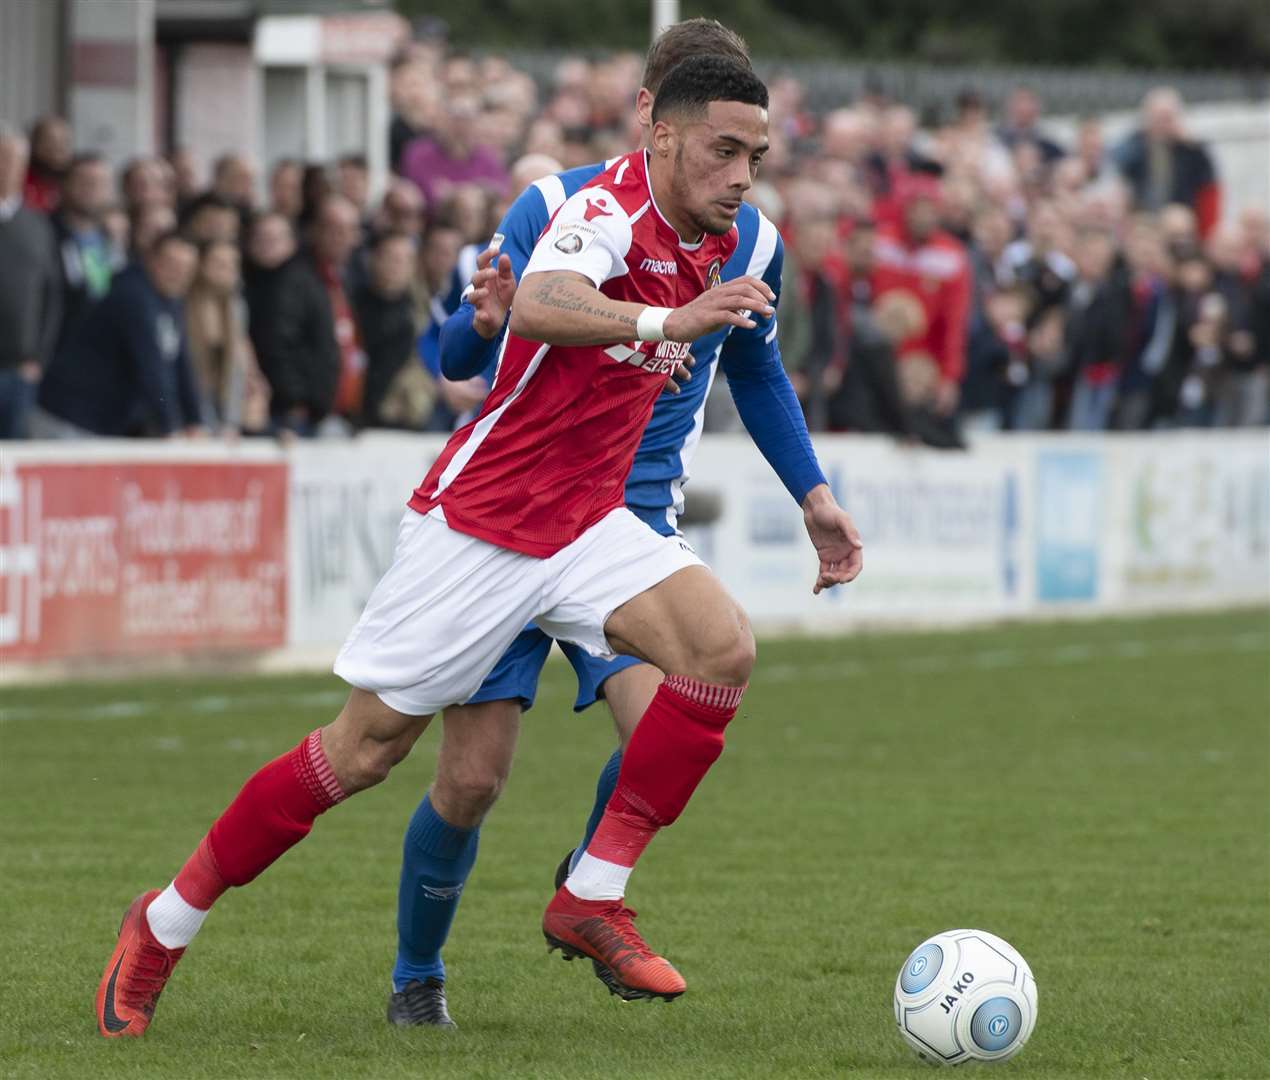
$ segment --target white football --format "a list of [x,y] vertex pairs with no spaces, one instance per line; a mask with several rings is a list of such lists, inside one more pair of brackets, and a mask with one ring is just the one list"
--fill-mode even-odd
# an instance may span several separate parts
[[896,1023],[903,1038],[923,1059],[948,1066],[968,1060],[1000,1061],[1015,1055],[1024,1045],[1033,1031],[1037,1013],[1037,984],[1025,959],[1003,939],[982,930],[960,929],[939,933],[920,944],[905,961],[895,983],[894,1006]]

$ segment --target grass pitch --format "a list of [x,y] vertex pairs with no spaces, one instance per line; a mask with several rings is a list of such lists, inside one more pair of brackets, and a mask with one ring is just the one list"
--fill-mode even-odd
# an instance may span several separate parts
[[104,1042],[94,1032],[92,997],[123,908],[142,887],[163,886],[249,772],[333,714],[343,696],[333,677],[168,680],[3,690],[0,711],[0,910],[6,968],[0,986],[0,1075],[32,1077],[930,1077],[893,1030],[891,991],[900,962],[925,935],[954,926],[978,926],[1006,937],[1028,958],[1039,983],[1040,1018],[1030,1046],[997,1073],[1030,1077],[1245,1078],[1270,1076],[1270,618],[1263,612],[767,644],[725,754],[678,825],[657,839],[631,885],[644,934],[682,969],[691,989],[679,1002],[625,1004],[607,995],[585,965],[547,956],[538,924],[556,862],[580,832],[611,737],[605,714],[571,715],[571,671],[551,664],[537,708],[527,717],[512,783],[482,832],[482,849],[446,954],[457,1033],[391,1030],[382,1018],[393,952],[396,878],[402,828],[433,773],[436,738],[430,733],[387,783],[321,819],[311,836],[256,882],[224,898],[177,970],[144,1041]]

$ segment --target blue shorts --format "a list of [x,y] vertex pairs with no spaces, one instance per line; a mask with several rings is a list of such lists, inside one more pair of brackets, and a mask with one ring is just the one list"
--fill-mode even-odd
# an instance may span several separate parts
[[[499,700],[519,699],[523,710],[529,710],[534,703],[540,674],[552,646],[552,639],[531,622],[517,637],[467,704]],[[601,684],[612,675],[642,661],[630,656],[618,656],[611,660],[598,659],[572,643],[561,642],[560,646],[575,671],[578,681],[578,692],[574,707],[577,712],[583,711],[599,699]]]

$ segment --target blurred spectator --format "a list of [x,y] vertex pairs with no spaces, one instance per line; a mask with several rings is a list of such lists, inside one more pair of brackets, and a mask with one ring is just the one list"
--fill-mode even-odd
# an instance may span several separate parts
[[1213,269],[1199,248],[1176,251],[1171,298],[1173,314],[1170,336],[1162,365],[1152,383],[1151,411],[1148,417],[1148,426],[1208,426],[1213,420],[1213,392],[1218,381],[1227,313],[1223,299],[1213,291]]
[[[270,374],[275,365],[273,360],[275,317],[279,305],[278,294],[287,277],[284,269],[297,251],[294,227],[290,219],[281,213],[270,211],[256,217],[249,227],[244,247],[243,292],[247,307],[249,339],[259,367],[268,385],[272,385]],[[271,399],[270,416],[277,412],[275,404]]]
[[101,223],[110,247],[110,258],[113,266],[121,267],[128,261],[131,244],[131,222],[125,210],[117,203],[112,203],[101,213]]
[[423,232],[425,216],[425,203],[419,188],[411,181],[395,177],[389,184],[381,200],[380,208],[375,220],[375,228],[379,231],[403,232],[417,239]]
[[452,187],[437,208],[436,217],[449,223],[458,228],[466,243],[484,245],[492,234],[495,223],[491,222],[491,199],[486,190],[477,184],[466,183]]
[[1107,429],[1116,401],[1116,395],[1127,345],[1131,311],[1131,298],[1126,282],[1115,269],[1116,251],[1114,238],[1103,230],[1089,229],[1077,238],[1075,259],[1077,274],[1067,303],[1064,344],[1067,374],[1073,384],[1068,425],[1073,430],[1094,431]]
[[490,388],[492,373],[486,373],[461,381],[447,380],[441,372],[439,349],[439,330],[449,313],[457,307],[459,296],[472,272],[456,272],[464,242],[463,234],[448,220],[440,218],[426,230],[420,247],[413,294],[416,325],[423,327],[418,339],[418,351],[427,374],[431,376],[440,398],[435,406],[428,426],[430,430],[450,430],[462,423],[483,401]]
[[175,207],[178,214],[183,213],[186,208],[198,195],[203,187],[199,174],[198,166],[193,152],[189,147],[177,146],[167,156],[167,163],[172,172],[175,195]]
[[208,191],[196,198],[187,208],[180,222],[182,230],[198,245],[219,241],[237,243],[240,229],[241,212],[239,207],[214,191]]
[[185,318],[191,360],[203,400],[204,422],[210,429],[227,433],[264,431],[268,426],[269,387],[258,368],[247,332],[247,309],[242,296],[239,248],[234,243],[218,240],[207,243],[200,252],[197,272],[185,303]]
[[147,208],[157,205],[171,207],[175,205],[175,192],[168,182],[169,173],[165,162],[152,157],[139,157],[131,160],[125,167],[120,178],[120,186],[125,206],[132,217]]
[[29,160],[24,189],[24,200],[32,209],[47,212],[56,208],[60,196],[62,180],[73,156],[72,134],[68,123],[59,116],[45,116],[32,125],[29,137]]
[[1003,426],[1009,383],[1011,351],[1022,339],[1024,313],[1020,297],[1017,314],[1000,298],[1013,282],[1013,274],[1005,255],[1011,236],[1011,224],[1006,211],[989,203],[978,210],[972,225],[972,242],[968,251],[972,275],[972,298],[967,340],[967,368],[962,388],[960,410],[966,429],[997,430]]
[[306,235],[314,220],[318,209],[328,196],[336,192],[327,166],[315,162],[304,165],[301,182],[301,208],[297,219],[302,235]]
[[27,435],[28,420],[43,367],[50,360],[57,338],[61,312],[60,279],[54,235],[44,215],[23,204],[24,183],[27,175],[28,143],[24,136],[0,124],[0,439],[22,438]]
[[236,211],[238,218],[236,236],[245,230],[256,204],[255,171],[247,159],[238,154],[230,153],[219,157],[214,165],[210,192]]
[[109,167],[100,155],[89,152],[76,155],[66,171],[58,208],[51,218],[58,248],[63,302],[62,322],[58,340],[60,347],[77,328],[91,307],[103,298],[109,290],[113,271],[120,269],[121,261],[103,225],[103,220],[112,200],[112,177]]
[[1033,146],[1039,154],[1041,162],[1047,167],[1051,166],[1064,156],[1064,151],[1057,143],[1043,134],[1039,127],[1041,104],[1036,92],[1028,86],[1018,86],[1012,90],[1006,102],[1004,122],[998,130],[998,137],[1005,146],[1013,152],[1020,144]]
[[401,156],[400,172],[417,184],[429,204],[433,204],[453,186],[467,182],[483,183],[501,195],[507,188],[508,178],[504,165],[493,150],[474,141],[474,124],[478,111],[478,103],[474,97],[452,96],[447,99],[441,127],[435,134],[417,137],[407,145]]
[[417,59],[405,51],[393,62],[390,79],[390,95],[393,113],[389,134],[389,159],[394,171],[402,172],[402,155],[409,142],[431,134],[436,123],[441,94],[430,65]]
[[360,220],[367,220],[369,209],[369,167],[365,154],[345,154],[337,162],[337,190],[355,206]]
[[276,162],[270,175],[269,194],[270,209],[283,215],[293,222],[299,218],[303,205],[302,179],[303,171],[301,164],[293,158],[283,158]]
[[416,241],[405,233],[384,232],[377,235],[371,248],[369,277],[363,287],[352,295],[353,306],[366,354],[366,374],[359,421],[360,426],[422,428],[430,415],[436,389],[415,357],[415,324],[411,290],[416,258]]
[[172,208],[163,204],[150,204],[136,208],[130,218],[129,244],[129,259],[139,259],[158,237],[176,228],[178,219]]
[[829,398],[840,386],[846,346],[844,318],[844,270],[837,248],[837,225],[827,202],[818,204],[811,190],[804,189],[806,199],[800,200],[796,227],[796,255],[787,251],[781,307],[781,348],[810,430],[823,432],[829,428]]
[[841,381],[829,401],[830,424],[831,430],[864,433],[882,433],[904,438],[912,434],[910,416],[901,395],[895,350],[899,342],[921,333],[924,327],[924,314],[919,302],[906,292],[893,292],[882,297],[872,308],[864,298],[850,304],[849,315],[850,334]]
[[956,410],[966,362],[966,339],[972,289],[969,263],[961,243],[939,228],[939,181],[920,173],[905,177],[896,187],[896,198],[903,218],[896,224],[879,224],[875,292],[880,297],[895,289],[911,292],[924,306],[925,324],[921,333],[901,343],[898,350],[901,364],[911,355],[929,355],[940,372],[933,407],[938,414],[947,418]]
[[31,419],[32,434],[41,438],[73,438],[94,435],[169,435],[200,430],[202,406],[189,356],[182,303],[197,267],[197,249],[178,233],[169,233],[156,239],[141,263],[129,267],[114,279],[108,296],[93,308],[51,364],[40,386],[39,405]]
[[342,269],[358,240],[356,210],[340,195],[328,195],[316,210],[311,247],[270,268],[269,263],[285,249],[288,238],[282,234],[283,219],[272,214],[255,225],[249,251],[257,267],[249,297],[252,339],[261,368],[272,387],[271,414],[278,427],[306,436],[319,433],[319,428],[338,405],[347,413],[357,409],[364,369],[351,310],[339,279]]
[[1212,160],[1205,146],[1186,138],[1182,123],[1182,100],[1175,89],[1160,86],[1147,94],[1142,106],[1142,125],[1115,152],[1116,164],[1128,182],[1137,209],[1157,211],[1169,204],[1177,203],[1190,207],[1196,215],[1201,236],[1207,236],[1220,218],[1220,189]]

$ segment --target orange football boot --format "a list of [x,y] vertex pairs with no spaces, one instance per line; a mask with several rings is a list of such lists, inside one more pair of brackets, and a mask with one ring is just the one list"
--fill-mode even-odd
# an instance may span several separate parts
[[[686,982],[672,965],[649,948],[633,925],[636,913],[619,901],[590,901],[577,898],[562,884],[544,912],[543,931],[550,951],[560,949],[566,961],[585,954],[596,964],[596,972],[613,993],[628,1001],[660,997],[669,1002],[686,991]],[[606,969],[607,979],[599,969]]]
[[151,932],[145,917],[146,910],[160,891],[152,890],[137,897],[125,912],[115,948],[103,974],[96,995],[96,1015],[100,1034],[105,1038],[140,1037],[149,1025],[160,995],[176,963],[184,953],[184,948],[168,949],[161,945]]

